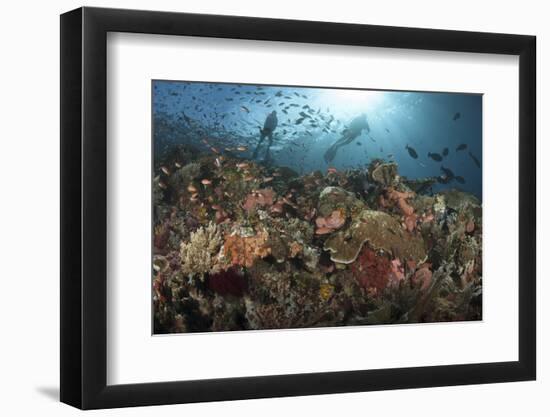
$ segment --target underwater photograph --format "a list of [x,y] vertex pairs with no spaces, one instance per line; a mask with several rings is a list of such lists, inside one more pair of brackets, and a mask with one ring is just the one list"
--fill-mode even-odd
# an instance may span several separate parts
[[152,333],[161,334],[472,321],[482,320],[482,94],[427,92],[181,81],[152,80]]

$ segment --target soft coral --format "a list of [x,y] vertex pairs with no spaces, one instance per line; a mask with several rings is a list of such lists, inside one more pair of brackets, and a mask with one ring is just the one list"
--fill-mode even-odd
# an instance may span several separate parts
[[[408,203],[407,199],[414,197],[415,194],[412,192],[401,192],[396,190],[392,187],[388,187],[386,191],[387,200],[394,203],[398,208],[404,217],[404,221],[405,227],[411,233],[416,227],[418,216],[414,212],[414,207]],[[385,203],[386,200],[382,198],[381,201]]]
[[236,268],[230,268],[215,274],[211,274],[208,278],[207,284],[209,289],[223,296],[230,295],[237,297],[241,297],[246,292],[248,287],[246,277],[239,272]]
[[368,247],[364,247],[357,259],[352,265],[351,269],[353,274],[360,286],[367,290],[369,293],[378,294],[382,292],[387,286],[390,280],[390,275],[392,271],[392,266],[390,260],[385,256],[377,256],[376,252]]

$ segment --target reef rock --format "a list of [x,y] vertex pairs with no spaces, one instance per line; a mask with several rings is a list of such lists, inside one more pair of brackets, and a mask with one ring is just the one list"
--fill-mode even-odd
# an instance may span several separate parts
[[355,197],[353,193],[349,192],[344,189],[339,187],[329,186],[322,190],[319,196],[318,208],[317,210],[320,216],[325,218],[331,216],[336,211],[340,211],[343,217],[347,217],[362,210],[365,206],[363,202]]
[[447,207],[451,208],[453,210],[459,212],[463,212],[469,209],[473,209],[476,211],[480,210],[480,202],[474,195],[453,189],[451,190],[445,190],[441,192],[441,195],[444,196]]
[[169,178],[169,182],[170,186],[177,190],[182,190],[189,186],[195,179],[199,177],[201,170],[201,165],[196,162],[192,162],[176,170]]
[[380,163],[372,168],[370,172],[370,176],[373,181],[383,186],[389,186],[394,184],[399,180],[397,164],[393,163]]
[[342,209],[338,209],[333,211],[329,216],[323,217],[317,217],[315,222],[317,227],[316,234],[319,235],[329,233],[340,228],[345,224],[346,218],[344,214]]
[[258,207],[262,207],[269,206],[273,205],[274,199],[274,194],[272,189],[260,189],[254,191],[248,195],[242,207],[249,213],[253,211]]

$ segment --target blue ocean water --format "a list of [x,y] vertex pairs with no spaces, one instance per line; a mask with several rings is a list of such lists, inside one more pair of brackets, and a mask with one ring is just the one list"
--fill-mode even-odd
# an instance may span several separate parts
[[[399,174],[410,178],[438,177],[439,181],[433,191],[449,188],[461,189],[482,198],[482,95],[476,94],[366,90],[192,82],[154,80],[152,86],[153,128],[155,156],[176,144],[193,144],[209,152],[214,147],[217,152],[238,152],[239,157],[252,159],[267,117],[275,110],[278,126],[273,130],[268,162],[273,165],[289,167],[301,174],[332,168],[339,170],[366,168],[373,159],[395,161],[399,166]],[[333,159],[326,161],[327,150],[348,132],[353,121],[365,114],[368,125],[348,143],[339,147]],[[264,140],[255,159],[265,160],[268,140]]]

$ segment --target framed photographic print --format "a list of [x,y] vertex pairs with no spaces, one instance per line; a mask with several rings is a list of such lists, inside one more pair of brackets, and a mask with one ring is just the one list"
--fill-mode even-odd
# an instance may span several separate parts
[[61,401],[85,409],[531,380],[536,376],[535,257],[535,38],[531,36],[127,10],[82,8],[61,15]]

